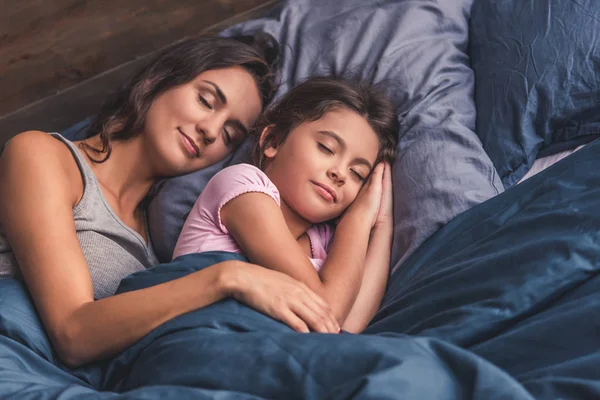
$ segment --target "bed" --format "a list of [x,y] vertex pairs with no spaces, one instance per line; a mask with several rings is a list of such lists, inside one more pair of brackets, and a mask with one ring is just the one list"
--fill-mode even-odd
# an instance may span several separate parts
[[[69,370],[56,356],[23,285],[15,279],[0,279],[0,397],[20,399],[138,398],[303,399],[600,399],[600,156],[600,79],[600,50],[594,33],[600,26],[600,6],[593,1],[446,0],[346,1],[337,3],[301,0],[281,2],[269,15],[226,29],[223,36],[265,29],[284,43],[282,62],[283,83],[278,96],[309,74],[344,73],[385,84],[398,109],[401,129],[398,159],[393,168],[394,190],[394,246],[389,284],[382,306],[363,335],[302,335],[230,298],[165,323],[115,358]],[[218,166],[167,181],[149,209],[151,237],[162,264],[123,279],[118,292],[126,292],[167,281],[240,255],[222,252],[195,253],[168,262],[184,216],[209,178],[222,167],[246,159],[249,146],[244,146]],[[63,133],[73,139],[85,134],[86,120]]]

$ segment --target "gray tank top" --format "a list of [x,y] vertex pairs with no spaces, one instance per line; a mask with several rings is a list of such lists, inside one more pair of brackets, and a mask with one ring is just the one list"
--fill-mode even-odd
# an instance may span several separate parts
[[[76,232],[80,245],[88,265],[93,285],[94,297],[99,299],[113,295],[122,279],[132,273],[145,269],[158,262],[150,244],[146,244],[142,236],[122,222],[109,205],[102,193],[96,177],[84,157],[74,144],[59,134],[54,133],[50,134],[68,146],[76,161],[84,181],[83,195],[80,201],[73,209]],[[0,277],[19,277],[18,264],[4,233],[0,225]]]

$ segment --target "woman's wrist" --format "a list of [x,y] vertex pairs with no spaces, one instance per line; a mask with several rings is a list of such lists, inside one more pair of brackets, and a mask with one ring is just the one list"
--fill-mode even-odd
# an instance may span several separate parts
[[234,297],[239,293],[241,285],[240,282],[240,274],[244,269],[244,262],[233,260],[228,260],[220,263],[214,266],[217,268],[217,284],[218,290],[222,293],[223,297]]

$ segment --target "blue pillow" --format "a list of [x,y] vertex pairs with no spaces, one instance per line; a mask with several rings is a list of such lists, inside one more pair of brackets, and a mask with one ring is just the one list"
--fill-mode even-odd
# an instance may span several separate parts
[[[263,30],[273,35],[282,45],[282,72],[283,84],[276,96],[280,96],[302,80],[312,75],[347,74],[387,86],[397,107],[401,125],[400,130],[399,157],[393,168],[395,213],[395,234],[392,261],[395,268],[430,235],[458,214],[502,191],[502,183],[475,133],[474,77],[467,58],[468,21],[472,0],[422,0],[378,1],[348,0],[341,2],[310,0],[282,1],[271,14],[259,19],[244,22],[225,31],[223,35],[246,34]],[[185,215],[206,183],[206,175],[202,173],[171,179],[157,198],[150,216],[151,235],[158,255],[163,262],[171,254]],[[246,158],[250,145],[238,151],[232,162]]]
[[496,167],[505,187],[511,187],[524,176],[538,156],[549,155],[589,141],[600,134],[600,45],[598,33],[600,29],[600,2],[593,0],[568,1],[560,0],[477,0],[473,5],[470,24],[470,55],[476,79],[477,133]]
[[90,116],[61,132],[61,135],[70,140],[75,141],[85,139],[88,135],[88,129],[94,118],[93,116]]
[[[433,233],[457,215],[504,190],[492,163],[475,132],[474,78],[467,55],[468,21],[472,0],[414,0],[378,1],[348,0],[341,2],[326,2],[315,0],[282,1],[268,16],[239,24],[224,31],[222,35],[250,34],[260,29],[269,32],[282,44],[282,84],[276,98],[310,75],[345,74],[386,85],[397,107],[400,123],[399,155],[393,168],[395,225],[392,264],[396,270],[405,258]],[[167,180],[150,206],[149,215],[150,234],[157,256],[161,262],[169,261],[186,216],[209,179],[223,166],[249,159],[251,143],[247,142],[231,158],[213,167],[184,176]]]

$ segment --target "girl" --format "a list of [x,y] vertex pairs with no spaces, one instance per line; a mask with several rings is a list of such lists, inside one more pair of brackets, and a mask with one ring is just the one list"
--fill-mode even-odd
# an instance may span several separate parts
[[[328,302],[339,324],[348,331],[359,332],[364,329],[379,307],[386,285],[392,241],[392,202],[390,169],[397,143],[397,117],[393,106],[388,99],[366,84],[353,84],[337,79],[321,77],[309,79],[292,90],[264,114],[258,128],[261,132],[255,155],[256,167],[245,163],[229,167],[216,174],[207,185],[187,218],[175,249],[174,256],[219,249],[245,254],[251,262],[286,274],[302,282]],[[308,331],[306,324],[295,315],[276,314],[276,318],[293,321],[293,326],[300,331]],[[331,222],[340,217],[334,237]]]
[[275,87],[273,66],[277,57],[277,44],[272,37],[264,34],[238,40],[223,38],[190,38],[163,51],[131,81],[101,113],[92,127],[91,138],[71,143],[60,135],[34,131],[19,134],[8,142],[0,159],[0,277],[20,276],[27,286],[46,330],[60,358],[72,367],[117,354],[169,319],[233,295],[244,299],[248,305],[263,310],[287,310],[302,299],[299,315],[304,316],[307,308],[320,317],[309,323],[313,329],[324,332],[335,329],[320,322],[333,319],[324,301],[314,294],[307,300],[304,285],[282,274],[247,263],[224,262],[172,282],[133,292],[112,296],[124,276],[156,263],[146,230],[145,206],[151,186],[161,178],[189,173],[212,164],[229,154],[244,138],[273,94]]

